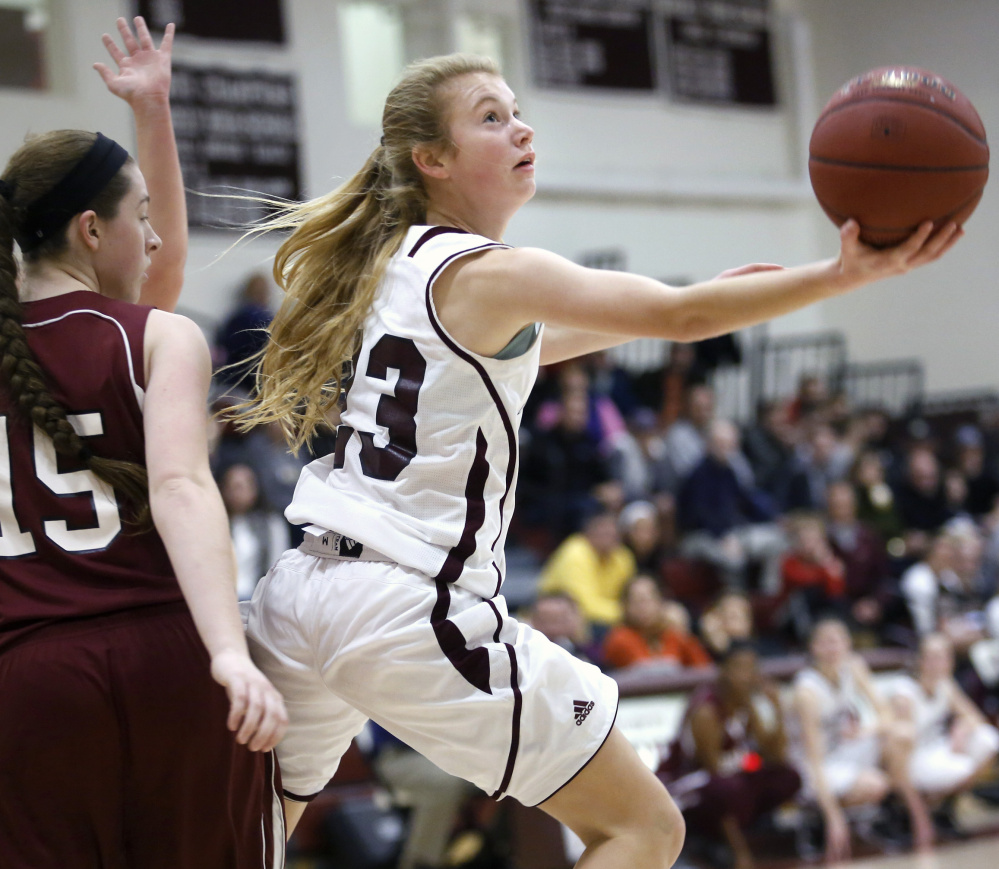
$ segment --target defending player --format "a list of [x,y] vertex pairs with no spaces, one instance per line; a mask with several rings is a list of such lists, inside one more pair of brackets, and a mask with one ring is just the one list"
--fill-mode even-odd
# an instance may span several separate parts
[[[261,869],[283,865],[283,822],[272,753],[287,721],[281,698],[249,658],[235,599],[234,564],[225,513],[207,465],[206,400],[210,369],[206,342],[192,321],[135,303],[148,274],[145,296],[171,308],[179,292],[186,240],[182,193],[168,105],[172,27],[157,51],[141,19],[136,19],[137,36],[119,19],[125,52],[104,38],[121,71],[100,70],[110,89],[134,107],[142,159],[158,174],[159,206],[175,249],[159,257],[161,242],[148,220],[155,207],[139,167],[119,145],[99,134],[67,129],[33,137],[11,157],[0,184],[0,698],[0,863],[12,869],[86,869],[102,867]],[[13,255],[15,239],[25,260],[22,274]]]
[[504,572],[503,546],[513,508],[520,416],[539,364],[574,357],[644,335],[691,341],[740,328],[937,259],[960,235],[953,224],[932,237],[929,223],[896,250],[880,252],[860,245],[856,223],[845,225],[839,258],[791,270],[755,265],[691,287],[674,288],[634,275],[585,269],[546,251],[510,248],[501,242],[508,222],[535,191],[533,132],[520,118],[513,92],[487,60],[452,55],[415,64],[386,100],[382,143],[352,180],[328,195],[292,208],[278,224],[295,229],[276,257],[275,276],[287,292],[262,360],[259,401],[246,418],[251,424],[277,420],[300,446],[339,398],[344,362],[355,361],[334,453],[305,468],[287,516],[310,532],[301,549],[287,552],[257,588],[247,626],[255,658],[289,703],[290,731],[279,749],[291,824],[331,776],[350,740],[369,716],[445,769],[492,793],[539,806],[580,834],[588,866],[666,867],[675,859],[683,840],[683,820],[664,789],[613,725],[618,698],[615,683],[508,616],[500,590]]

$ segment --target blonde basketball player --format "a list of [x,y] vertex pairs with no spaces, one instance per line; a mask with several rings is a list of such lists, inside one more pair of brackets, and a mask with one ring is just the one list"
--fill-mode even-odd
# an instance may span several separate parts
[[544,250],[510,248],[501,242],[508,222],[535,191],[533,130],[520,118],[514,94],[488,60],[456,55],[415,63],[386,100],[382,140],[359,173],[338,190],[292,209],[277,222],[295,230],[278,253],[274,274],[287,293],[261,362],[260,395],[246,422],[280,421],[293,444],[303,444],[339,399],[345,362],[354,361],[334,453],[305,468],[287,517],[309,531],[302,548],[286,553],[256,590],[247,625],[256,660],[286,697],[291,727],[279,750],[290,827],[332,774],[352,737],[370,717],[448,771],[492,793],[539,806],[575,831],[587,846],[581,865],[663,869],[674,861],[683,842],[683,822],[670,797],[613,724],[618,700],[615,683],[508,616],[502,595],[503,547],[513,508],[519,419],[539,365],[573,357],[644,335],[689,341],[731,331],[933,261],[961,234],[953,224],[932,236],[929,224],[898,248],[879,252],[860,245],[856,223],[844,226],[840,257],[804,267],[751,266],[681,290],[641,276],[585,269]]

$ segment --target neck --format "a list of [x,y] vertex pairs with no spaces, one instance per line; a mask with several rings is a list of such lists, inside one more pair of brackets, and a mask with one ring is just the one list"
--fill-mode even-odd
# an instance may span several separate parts
[[21,300],[25,302],[38,300],[77,291],[85,291],[100,292],[94,272],[79,267],[73,264],[60,261],[43,261],[38,263],[29,264],[25,269],[24,279],[20,288]]
[[427,209],[427,225],[436,225],[451,226],[497,241],[501,242],[510,218],[478,213],[472,209],[464,208],[458,203],[445,201],[429,203]]

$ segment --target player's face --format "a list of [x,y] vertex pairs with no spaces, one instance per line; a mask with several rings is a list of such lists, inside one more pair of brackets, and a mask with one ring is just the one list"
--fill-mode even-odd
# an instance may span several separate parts
[[503,78],[485,73],[471,73],[457,78],[450,83],[447,98],[449,109],[448,125],[454,148],[445,158],[449,177],[460,193],[471,201],[482,199],[492,202],[496,200],[518,207],[531,198],[535,191],[533,138],[534,130],[521,120],[515,96]]
[[99,228],[101,243],[95,257],[94,264],[102,296],[136,302],[150,264],[150,254],[161,246],[161,242],[149,223],[148,214],[149,197],[143,176],[135,164],[129,164],[121,170],[129,174],[130,188],[119,204],[118,212],[112,219],[100,222]]
[[820,663],[836,666],[846,660],[851,650],[851,643],[850,636],[845,626],[840,623],[832,621],[826,621],[818,625],[813,634],[810,645],[810,649],[815,659]]

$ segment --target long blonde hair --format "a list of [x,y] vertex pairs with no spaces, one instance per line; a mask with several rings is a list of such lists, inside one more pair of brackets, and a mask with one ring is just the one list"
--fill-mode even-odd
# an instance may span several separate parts
[[421,174],[411,159],[414,146],[453,148],[448,131],[448,106],[444,86],[454,78],[471,73],[500,74],[489,58],[455,54],[418,61],[408,67],[402,79],[387,97],[383,113],[381,144],[374,150],[361,170],[343,185],[325,196],[286,208],[254,230],[291,229],[293,234],[279,247],[274,264],[274,278],[286,296],[268,330],[270,339],[258,358],[256,398],[240,408],[239,424],[242,429],[277,421],[294,452],[307,443],[339,400],[344,367],[359,347],[360,331],[387,265],[409,228],[426,220],[428,199]]

